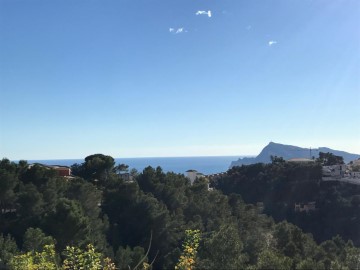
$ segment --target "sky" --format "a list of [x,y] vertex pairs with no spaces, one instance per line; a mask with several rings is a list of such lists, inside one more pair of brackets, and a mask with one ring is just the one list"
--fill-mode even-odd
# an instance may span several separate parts
[[105,0],[0,0],[0,158],[19,159],[60,159],[83,158],[96,152],[117,157],[136,157],[257,155],[270,141],[314,148],[323,146],[360,154],[360,0]]

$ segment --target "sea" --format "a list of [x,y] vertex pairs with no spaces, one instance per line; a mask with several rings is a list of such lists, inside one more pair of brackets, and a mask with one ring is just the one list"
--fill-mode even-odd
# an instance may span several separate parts
[[[243,157],[245,156],[205,156],[200,157],[155,157],[133,158],[115,158],[116,164],[125,164],[129,166],[129,170],[134,168],[140,172],[142,172],[144,168],[150,166],[155,168],[160,166],[164,172],[172,172],[176,173],[185,174],[187,170],[191,169],[207,175],[210,174],[225,172],[229,169],[231,162]],[[29,164],[35,163],[39,163],[49,165],[55,165],[70,166],[76,163],[80,164],[85,161],[82,159],[59,159],[55,160],[28,160]]]

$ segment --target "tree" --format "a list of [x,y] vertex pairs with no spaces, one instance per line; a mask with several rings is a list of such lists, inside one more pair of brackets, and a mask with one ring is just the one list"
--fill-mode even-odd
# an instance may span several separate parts
[[20,214],[22,218],[33,218],[37,219],[41,217],[41,215],[44,211],[44,206],[43,196],[42,194],[33,183],[31,183],[24,185],[20,185],[20,191],[18,195],[18,199],[17,202],[19,205],[18,213]]
[[291,258],[284,256],[280,254],[275,251],[269,249],[265,249],[259,256],[258,261],[255,268],[258,269],[262,269],[275,270],[280,269],[284,270],[288,269],[290,270],[292,265],[292,261]]
[[245,260],[244,255],[242,252],[243,248],[243,244],[240,238],[238,230],[235,224],[230,223],[226,225],[224,224],[207,239],[204,239],[204,251],[200,253],[202,258],[206,258],[202,263],[201,267],[208,269],[243,269]]
[[50,234],[55,238],[60,249],[64,249],[68,244],[73,244],[81,246],[90,242],[89,237],[90,239],[91,230],[90,221],[88,217],[84,215],[84,213],[78,201],[63,198],[58,201],[55,210],[48,214],[48,216],[45,221],[44,230]]
[[58,259],[60,255],[56,253],[54,245],[45,245],[40,252],[34,251],[29,252],[12,257],[9,263],[10,270],[22,270],[26,269],[31,270],[57,270],[61,269],[66,270],[76,270],[80,269],[93,270],[115,270],[115,266],[109,258],[103,258],[102,254],[96,251],[92,245],[87,245],[85,250],[77,247],[67,246],[63,253],[65,260],[61,263]]
[[307,270],[312,269],[325,270],[323,263],[314,261],[313,259],[308,259],[310,258],[300,261],[296,266],[296,270]]
[[130,174],[133,178],[138,176],[138,174],[139,174],[137,169],[133,168],[130,170]]
[[128,170],[129,166],[125,164],[117,164],[119,165],[115,166],[115,171],[119,174],[123,173],[128,172]]
[[54,245],[46,245],[41,252],[27,252],[27,253],[14,256],[10,261],[9,264],[11,270],[22,270],[26,269],[33,270],[57,270],[59,269],[57,261],[57,254],[56,256]]
[[51,178],[58,176],[58,174],[55,170],[47,168],[39,164],[35,164],[25,171],[24,172],[24,173],[20,175],[20,180],[25,184],[31,183],[35,185],[35,186],[39,188],[43,185]]
[[18,184],[18,180],[17,175],[0,169],[0,213],[4,208],[4,211],[14,208],[14,205],[17,197],[14,191],[15,188]]
[[350,269],[354,269],[359,270],[360,268],[360,249],[353,247],[346,247],[345,249],[346,253],[346,257],[345,262],[346,266]]
[[344,164],[344,160],[342,156],[337,156],[329,152],[325,153],[323,152],[319,152],[319,157],[316,161],[320,163],[324,166],[328,166],[340,164]]
[[15,174],[16,173],[18,168],[17,167],[16,163],[12,162],[8,159],[7,158],[3,158],[0,162],[0,171],[6,171],[6,172]]
[[114,170],[115,160],[110,156],[99,154],[96,154],[85,157],[85,162],[80,165],[79,164],[75,164],[72,166],[73,174],[84,178],[89,181],[98,181],[102,184],[104,184]]
[[71,246],[67,246],[63,254],[65,257],[62,268],[65,270],[85,269],[92,270],[115,270],[115,266],[109,258],[102,259],[102,254],[97,252],[93,246],[90,243],[85,250],[77,247]]
[[87,173],[90,174],[92,179],[105,180],[109,177],[110,174],[113,170],[115,163],[114,159],[110,156],[105,155],[101,154],[95,154],[89,156],[85,158],[85,165]]
[[66,193],[66,197],[79,203],[83,211],[83,215],[88,218],[91,234],[89,234],[90,242],[94,244],[96,248],[102,252],[106,249],[106,241],[105,232],[107,228],[103,221],[101,213],[102,194],[100,190],[94,185],[81,179],[77,179],[70,182],[67,189]]
[[2,264],[5,264],[9,262],[11,258],[19,252],[15,240],[9,235],[4,236],[3,234],[0,234],[0,269],[2,269]]
[[272,164],[281,163],[279,164],[285,163],[285,161],[283,157],[280,157],[271,155],[270,157]]
[[41,229],[37,228],[33,228],[29,227],[26,231],[24,235],[23,251],[28,251],[26,252],[34,251],[41,252],[41,251],[45,245],[53,245],[55,244],[55,240],[50,236],[46,236]]
[[128,246],[125,247],[127,248],[121,247],[117,250],[115,259],[117,268],[121,270],[125,270],[132,269],[137,265],[143,260],[143,262],[148,263],[148,259],[146,255],[145,256],[145,251],[143,247],[137,246],[132,249]]

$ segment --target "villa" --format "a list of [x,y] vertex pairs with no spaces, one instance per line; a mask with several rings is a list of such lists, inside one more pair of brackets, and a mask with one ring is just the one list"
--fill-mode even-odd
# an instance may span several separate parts
[[71,177],[71,168],[67,166],[55,165],[48,165],[37,163],[33,164],[31,164],[27,167],[29,168],[34,167],[32,166],[37,165],[47,169],[51,169],[57,171],[59,176],[66,177]]

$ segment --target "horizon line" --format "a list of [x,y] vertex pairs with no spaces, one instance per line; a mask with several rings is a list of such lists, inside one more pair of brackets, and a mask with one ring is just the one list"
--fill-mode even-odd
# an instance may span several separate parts
[[[195,158],[214,157],[236,157],[240,158],[249,157],[255,157],[258,155],[197,155],[193,156],[147,156],[127,157],[113,157],[113,159],[137,159],[156,158]],[[8,159],[13,162],[24,160],[27,161],[33,161],[58,160],[84,160],[87,156],[83,158],[46,158],[26,159]],[[7,157],[3,157],[2,159],[6,158]],[[108,156],[112,156],[110,155],[105,155]]]

